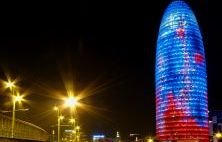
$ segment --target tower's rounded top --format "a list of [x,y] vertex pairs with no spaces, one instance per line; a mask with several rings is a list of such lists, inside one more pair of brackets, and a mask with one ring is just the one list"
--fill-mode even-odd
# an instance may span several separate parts
[[184,16],[189,18],[191,20],[196,22],[196,19],[193,13],[193,12],[186,2],[185,2],[182,0],[176,0],[172,2],[171,2],[168,7],[167,7],[165,11],[162,19],[162,24],[165,21],[173,20],[171,19],[175,17],[175,16],[177,17],[178,15],[182,17],[184,17]]
[[188,9],[186,8],[190,9],[189,6],[186,4],[187,3],[182,0],[174,0],[176,1],[172,1],[169,5],[167,9],[169,8],[178,9],[185,8]]

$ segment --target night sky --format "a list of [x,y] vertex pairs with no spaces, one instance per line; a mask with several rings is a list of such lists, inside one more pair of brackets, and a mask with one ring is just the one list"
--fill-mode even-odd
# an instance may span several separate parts
[[[28,91],[29,95],[25,98],[30,101],[23,106],[31,109],[26,112],[20,112],[16,113],[17,117],[31,122],[48,130],[53,129],[50,126],[56,123],[55,113],[51,109],[54,104],[60,104],[63,102],[57,98],[57,94],[66,94],[64,83],[68,80],[73,81],[74,89],[77,94],[85,90],[90,90],[88,96],[79,101],[90,106],[90,112],[77,107],[79,123],[86,134],[103,133],[112,136],[118,129],[123,136],[125,136],[130,133],[140,133],[144,135],[155,134],[155,101],[154,70],[156,41],[161,18],[164,10],[169,3],[169,0],[139,1],[126,2],[114,1],[92,1],[82,0],[71,3],[24,3],[2,5],[1,13],[0,42],[0,73],[1,79],[6,80],[6,73],[15,78],[19,77],[21,81],[17,83],[21,88],[22,92]],[[220,8],[216,8],[219,2],[210,3],[208,0],[189,0],[187,2],[192,8],[198,20],[203,37],[206,51],[209,91],[209,110],[222,110],[222,105],[221,101],[222,97],[221,85],[222,73],[220,34],[221,33]],[[1,89],[1,110],[11,109],[2,102],[8,101],[7,91]]]

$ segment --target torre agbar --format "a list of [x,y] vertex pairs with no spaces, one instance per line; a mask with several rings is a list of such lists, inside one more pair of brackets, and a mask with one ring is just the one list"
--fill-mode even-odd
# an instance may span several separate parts
[[167,7],[162,18],[158,37],[156,55],[155,75],[156,95],[156,127],[157,139],[161,141],[194,142],[209,142],[208,117],[207,79],[204,48],[202,38],[196,18],[190,7],[182,0],[174,1]]

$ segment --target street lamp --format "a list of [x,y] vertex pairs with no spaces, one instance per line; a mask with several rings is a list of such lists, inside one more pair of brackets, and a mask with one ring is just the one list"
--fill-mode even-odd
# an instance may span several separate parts
[[16,94],[18,95],[14,96],[14,102],[19,102],[20,104],[22,100],[23,102],[23,96],[20,95],[20,94]]
[[81,141],[80,140],[80,126],[76,126],[76,132],[77,142]]
[[71,118],[70,121],[70,123],[75,123],[75,119],[73,118]]
[[69,107],[70,108],[71,120],[73,119],[73,111],[75,111],[75,107],[79,104],[78,103],[77,99],[73,96],[70,96],[64,100],[64,105],[65,107]]
[[78,126],[75,128],[79,131],[80,130],[80,126]]
[[72,123],[74,127],[73,127],[75,131],[75,126],[76,120],[73,118],[71,118],[70,121],[71,125]]
[[73,117],[73,111],[75,111],[75,107],[79,104],[78,103],[77,99],[73,96],[70,96],[64,100],[64,104],[66,107],[70,107],[71,118],[70,121],[73,125],[73,129],[74,127],[73,131],[74,137],[74,142],[76,138],[76,129],[75,131],[76,127],[76,121]]
[[53,128],[52,133],[52,142],[54,142],[54,138],[55,132]]
[[74,140],[72,141],[75,141],[76,137],[75,125],[76,121],[74,118],[72,118],[68,121],[72,124],[73,124],[73,129],[72,134],[73,132],[73,138]]
[[15,81],[7,80],[9,81],[4,81],[5,88],[8,88],[12,91],[15,87]]
[[15,85],[15,81],[11,81],[10,78],[8,81],[4,81],[4,84],[5,88],[9,88],[11,93],[12,101],[13,105],[12,112],[12,121],[11,136],[13,139],[14,135],[14,128],[15,114],[15,105],[17,101],[21,101],[22,99],[22,98],[17,96],[17,98],[14,94],[14,91],[16,86]]
[[12,134],[11,135],[13,139],[14,135],[14,131],[15,119],[15,110],[16,102],[21,103],[22,100],[23,102],[23,96],[22,96],[19,94],[15,95],[17,96],[13,95],[12,98],[13,107],[12,114]]
[[60,113],[60,111],[59,107],[55,106],[54,107],[53,109],[56,111],[57,111],[57,116],[58,130],[58,142],[60,142],[60,124],[62,119],[64,119],[64,115],[63,117]]

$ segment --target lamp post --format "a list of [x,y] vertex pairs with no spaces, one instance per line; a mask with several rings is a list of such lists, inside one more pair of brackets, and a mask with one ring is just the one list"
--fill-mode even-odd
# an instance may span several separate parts
[[80,138],[80,131],[79,133],[80,129],[80,126],[76,126],[76,134],[77,142],[79,142]]
[[77,121],[73,118],[71,118],[70,121],[71,124],[73,124],[73,131],[72,132],[74,136],[74,140],[75,140],[76,134],[75,128],[75,124],[76,122],[74,121]]
[[64,119],[64,116],[60,115],[59,117],[58,115],[58,142],[60,142],[60,130],[61,126],[60,128],[61,123],[60,125],[62,119]]
[[60,125],[62,119],[64,119],[64,115],[63,117],[60,113],[60,111],[59,107],[56,106],[53,108],[56,112],[57,110],[57,116],[58,130],[58,142],[60,142],[60,127],[61,123]]
[[18,94],[15,96],[16,95],[12,96],[13,107],[12,114],[12,136],[11,134],[12,138],[14,137],[14,133],[15,119],[15,110],[16,102],[22,103],[20,102],[23,100],[23,96],[22,96]]
[[54,138],[55,132],[53,128],[52,133],[52,142],[54,142]]
[[22,99],[23,98],[19,96],[15,96],[14,93],[15,90],[14,90],[16,86],[15,87],[15,82],[10,80],[10,79],[6,82],[4,82],[5,88],[9,88],[11,93],[12,103],[13,104],[12,111],[12,120],[11,135],[12,139],[14,136],[14,127],[15,121],[14,123],[15,119],[15,109],[16,101],[21,101]]
[[13,106],[12,113],[12,126],[11,130],[12,128],[11,132],[11,136],[13,139],[14,135],[14,131],[15,117],[15,108],[16,100],[14,94],[12,97]]
[[73,114],[75,111],[75,107],[76,107],[78,103],[77,99],[73,96],[70,96],[64,100],[65,106],[70,108],[70,112],[71,116],[70,122],[73,123],[73,129],[74,127],[73,131],[74,137],[74,142],[76,139],[77,134],[76,131],[76,120],[77,119],[73,118]]

